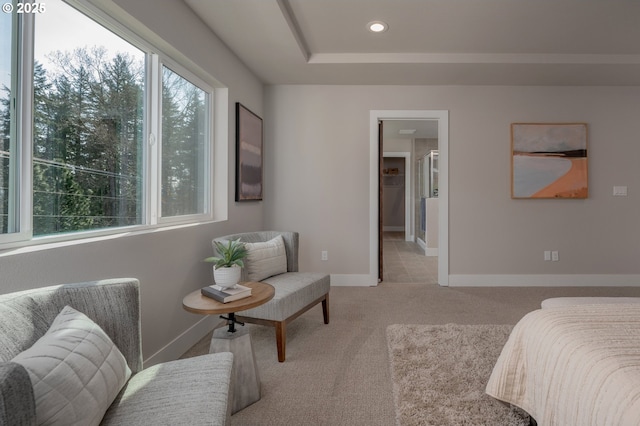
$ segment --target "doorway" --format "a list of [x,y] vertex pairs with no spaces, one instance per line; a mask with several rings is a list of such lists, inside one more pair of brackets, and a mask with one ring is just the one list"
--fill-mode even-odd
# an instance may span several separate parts
[[383,203],[385,210],[383,214],[383,232],[398,232],[402,233],[402,238],[407,241],[413,241],[412,213],[414,204],[412,196],[413,182],[412,176],[414,172],[412,166],[412,157],[411,152],[406,152],[390,151],[384,150],[383,155],[383,193],[384,201]]
[[438,267],[437,281],[440,286],[447,286],[449,273],[448,262],[448,127],[448,111],[438,110],[391,110],[389,111],[370,111],[370,275],[372,284],[377,285],[379,276],[382,270],[382,230],[379,211],[381,198],[380,191],[382,149],[381,151],[382,130],[380,123],[387,121],[410,120],[427,121],[436,121],[439,147],[439,195],[438,215],[440,219],[438,224],[439,246],[437,263]]

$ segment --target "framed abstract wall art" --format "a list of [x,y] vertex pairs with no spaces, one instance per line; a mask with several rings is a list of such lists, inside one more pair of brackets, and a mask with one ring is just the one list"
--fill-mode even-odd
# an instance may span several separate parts
[[261,118],[239,103],[236,104],[236,201],[252,201],[262,200],[263,194],[263,124]]
[[511,193],[512,198],[537,199],[549,198],[574,199],[583,199],[588,197],[587,123],[511,123],[512,178]]

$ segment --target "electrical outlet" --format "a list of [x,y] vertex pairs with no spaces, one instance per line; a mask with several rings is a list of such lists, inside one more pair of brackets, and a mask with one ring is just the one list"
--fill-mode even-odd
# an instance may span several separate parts
[[328,259],[328,251],[325,250],[321,252],[321,260],[323,261],[327,261]]
[[551,257],[552,261],[559,261],[559,252],[557,251],[552,251],[551,253]]
[[544,252],[544,260],[547,261],[551,261],[551,251],[547,250],[545,251]]

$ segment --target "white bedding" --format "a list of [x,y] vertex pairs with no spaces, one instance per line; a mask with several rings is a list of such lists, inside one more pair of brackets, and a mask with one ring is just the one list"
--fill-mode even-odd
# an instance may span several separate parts
[[570,306],[538,310],[527,314],[514,328],[494,368],[486,388],[487,395],[517,406],[528,412],[541,426],[607,426],[640,426],[640,304],[602,304]]

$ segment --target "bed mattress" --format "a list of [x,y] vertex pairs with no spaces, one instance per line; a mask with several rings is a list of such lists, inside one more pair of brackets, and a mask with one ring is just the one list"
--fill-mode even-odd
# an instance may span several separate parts
[[521,319],[514,328],[497,361],[486,387],[487,394],[502,401],[518,406],[529,413],[541,426],[601,425],[612,426],[636,426],[640,424],[640,304],[587,304],[543,309],[531,312]]

